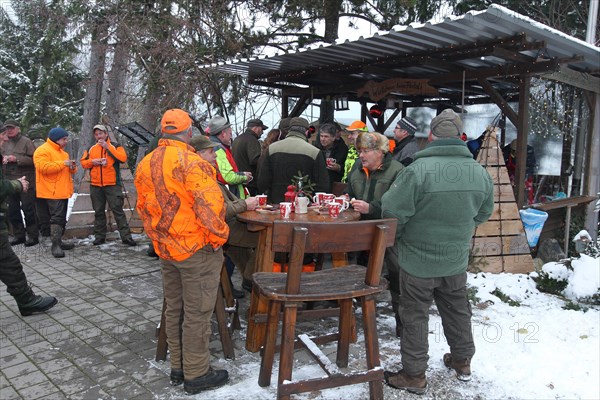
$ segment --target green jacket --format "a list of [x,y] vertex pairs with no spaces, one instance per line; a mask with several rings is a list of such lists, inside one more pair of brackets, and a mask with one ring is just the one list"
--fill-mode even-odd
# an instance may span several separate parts
[[[22,186],[19,180],[5,180],[3,174],[2,170],[4,169],[0,168],[0,232],[4,233],[8,233],[7,224],[7,202],[6,200],[8,196],[22,191]],[[2,158],[0,155],[0,165],[2,165]]]
[[348,177],[350,173],[351,172],[356,160],[358,159],[358,153],[354,145],[350,145],[349,147],[348,145],[348,151],[346,159],[344,166],[344,174],[342,178],[342,182],[347,182]]
[[492,213],[494,205],[493,190],[493,182],[485,169],[473,159],[465,143],[458,139],[450,138],[433,141],[423,150],[415,154],[413,163],[404,169],[382,199],[383,218],[393,217],[398,219],[398,226],[395,243],[399,265],[411,275],[422,278],[443,277],[464,273],[467,268],[471,239],[476,226],[486,221]]
[[348,178],[347,192],[350,198],[355,198],[369,203],[369,213],[361,216],[361,219],[371,220],[381,218],[381,198],[387,191],[395,180],[397,176],[404,168],[402,164],[392,159],[392,155],[388,152],[384,157],[382,167],[368,176],[365,170],[362,166],[360,159],[356,161],[354,166]]

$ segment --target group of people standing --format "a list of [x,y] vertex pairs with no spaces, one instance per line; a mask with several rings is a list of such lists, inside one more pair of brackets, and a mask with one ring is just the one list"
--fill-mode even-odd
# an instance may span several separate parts
[[[137,210],[161,260],[166,308],[167,341],[171,352],[171,385],[184,385],[185,392],[193,394],[225,384],[229,378],[227,370],[213,370],[209,364],[210,318],[214,307],[222,264],[228,253],[241,265],[244,280],[249,280],[254,269],[257,237],[235,218],[236,213],[257,208],[256,193],[266,193],[271,203],[281,202],[292,178],[301,174],[310,178],[314,191],[330,192],[333,182],[344,181],[353,208],[365,219],[396,218],[399,222],[395,245],[387,251],[385,260],[400,344],[403,370],[385,372],[385,379],[390,386],[422,394],[427,388],[426,372],[428,359],[428,309],[434,300],[437,305],[451,351],[443,356],[444,365],[455,370],[459,380],[470,380],[470,361],[475,352],[470,323],[471,313],[466,290],[466,273],[471,237],[476,226],[489,218],[493,209],[493,184],[487,172],[474,160],[461,137],[462,121],[452,109],[445,110],[432,120],[428,146],[421,151],[414,138],[416,122],[405,116],[395,126],[393,143],[379,132],[369,132],[363,121],[356,121],[343,130],[336,123],[324,123],[315,131],[304,118],[295,117],[282,120],[278,129],[271,130],[262,145],[259,139],[267,127],[258,119],[249,120],[244,132],[233,141],[230,122],[220,115],[211,119],[204,135],[192,136],[192,119],[181,109],[170,109],[162,116],[159,146],[144,158],[137,168],[135,182],[138,193]],[[316,131],[318,139],[311,144],[310,138]],[[348,133],[348,144],[339,136]]]

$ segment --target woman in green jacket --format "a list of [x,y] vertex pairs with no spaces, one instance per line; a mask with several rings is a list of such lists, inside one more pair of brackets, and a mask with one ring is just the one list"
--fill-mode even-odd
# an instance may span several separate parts
[[355,163],[349,175],[348,180],[347,192],[350,198],[352,207],[361,214],[361,220],[381,219],[381,199],[383,195],[387,191],[403,168],[402,164],[394,160],[389,152],[389,141],[385,136],[377,132],[363,132],[358,135],[356,146],[359,158]]

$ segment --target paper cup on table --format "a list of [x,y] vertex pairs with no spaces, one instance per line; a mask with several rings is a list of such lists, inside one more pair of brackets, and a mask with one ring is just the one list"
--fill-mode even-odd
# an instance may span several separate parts
[[256,197],[258,201],[258,206],[262,207],[266,206],[267,202],[267,195],[257,195]]
[[300,214],[305,214],[308,212],[308,208],[309,198],[307,197],[296,197],[295,204],[295,213]]
[[281,218],[288,219],[290,218],[292,210],[292,203],[290,202],[283,202],[281,203],[280,204],[280,212]]
[[335,202],[341,205],[341,210],[342,212],[348,209],[349,205],[349,202],[347,201],[345,196],[342,196],[334,198],[333,202]]

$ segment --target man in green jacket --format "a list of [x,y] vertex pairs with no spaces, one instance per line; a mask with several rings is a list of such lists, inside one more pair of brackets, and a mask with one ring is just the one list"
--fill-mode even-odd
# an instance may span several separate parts
[[390,386],[420,394],[425,392],[427,386],[426,373],[428,359],[428,310],[434,299],[440,315],[450,350],[443,358],[444,364],[456,371],[458,380],[468,381],[471,377],[470,362],[475,350],[471,329],[471,309],[467,298],[466,283],[467,277],[466,273],[471,240],[475,227],[488,219],[493,211],[493,183],[487,171],[475,161],[460,136],[463,131],[460,117],[450,109],[446,109],[432,120],[428,147],[415,154],[413,163],[401,171],[394,183],[382,199],[382,213],[384,218],[398,218],[398,226],[395,246],[400,267],[399,282],[400,294],[398,312],[402,324],[401,337],[401,358],[403,370],[394,373],[385,371],[386,381]]
[[[17,255],[13,251],[8,239],[7,219],[6,198],[16,193],[26,192],[29,188],[29,183],[24,175],[16,180],[5,180],[3,176],[2,169],[0,167],[0,280],[7,286],[7,291],[15,300],[22,316],[28,316],[33,314],[47,311],[57,304],[57,299],[52,296],[41,296],[34,293],[29,284],[21,263]],[[4,125],[0,129],[0,150],[9,139],[6,134]],[[0,164],[3,160],[3,157],[0,153]]]

